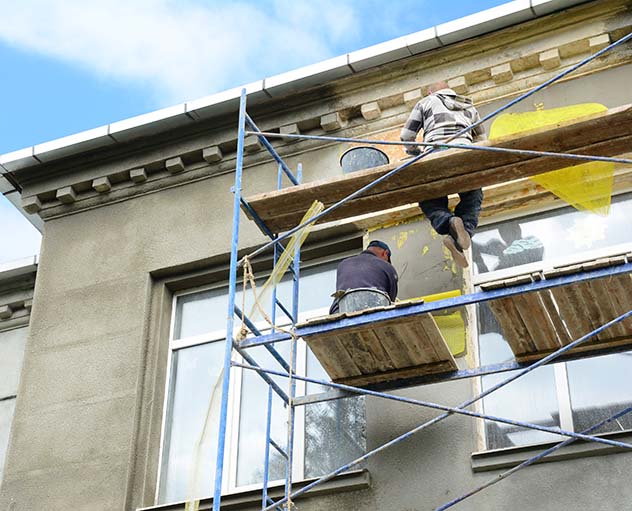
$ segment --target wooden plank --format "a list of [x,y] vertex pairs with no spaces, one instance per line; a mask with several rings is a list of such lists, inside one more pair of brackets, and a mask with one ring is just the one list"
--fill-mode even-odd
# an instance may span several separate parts
[[444,373],[448,373],[459,369],[453,361],[443,361],[432,364],[427,364],[400,369],[378,374],[369,375],[353,376],[336,379],[333,380],[336,383],[360,387],[370,385],[370,384],[409,378],[431,374]]
[[[611,277],[604,279],[607,289],[609,290],[611,299],[616,308],[617,316],[619,316],[631,310],[632,310],[632,275],[627,274],[625,275],[611,276]],[[632,318],[628,318],[621,323],[627,334],[632,334]]]
[[538,293],[547,312],[553,324],[558,337],[558,339],[563,346],[569,344],[572,340],[565,324],[562,319],[551,294],[550,290],[543,290]]
[[333,335],[349,355],[362,374],[371,374],[378,371],[377,363],[371,353],[366,348],[361,341],[359,333],[345,333],[339,332]]
[[537,349],[540,350],[553,349],[561,346],[556,330],[549,317],[545,307],[537,293],[530,292],[515,296],[514,301],[515,306]]
[[[600,297],[594,293],[590,282],[582,282],[574,285],[575,289],[579,292],[585,305],[586,316],[591,322],[593,329],[599,328],[615,317],[608,317],[608,304]],[[611,327],[597,336],[598,341],[607,341],[615,336]]]
[[[599,303],[599,308],[602,315],[600,318],[602,324],[612,320],[619,315],[618,308],[612,300],[604,279],[595,279],[588,282],[594,299]],[[627,335],[627,333],[623,325],[619,322],[609,328],[609,335],[606,337],[623,337]]]
[[[617,338],[604,342],[600,342],[588,344],[583,344],[569,351],[568,354],[588,353],[603,349],[610,348],[628,347],[632,348],[632,336],[627,336],[624,338]],[[541,352],[522,355],[515,358],[519,362],[530,362],[541,359],[556,350],[547,350]]]
[[514,306],[513,302],[508,298],[501,298],[503,299],[492,300],[488,302],[490,308],[496,317],[501,327],[503,335],[515,355],[537,352],[537,349]]
[[[448,150],[423,159],[377,186],[364,196],[352,201],[327,217],[327,221],[372,212],[415,202],[421,199],[450,194],[457,190],[491,185],[569,166],[569,161],[558,158],[526,158],[504,153],[495,153],[465,150]],[[494,142],[497,147],[536,149],[614,156],[628,151],[632,140],[632,108],[627,106],[614,109],[596,117],[524,134]],[[247,199],[259,216],[276,232],[296,225],[313,200],[318,199],[330,205],[393,169],[400,163],[390,165],[254,196]]]
[[433,317],[430,313],[425,314],[421,315],[419,319],[428,338],[431,346],[436,354],[437,360],[450,360],[454,358]]
[[403,324],[399,327],[399,332],[402,332],[402,336],[404,343],[405,349],[409,357],[413,360],[415,365],[420,365],[432,363],[440,361],[431,345],[430,341],[420,322],[416,321]]
[[362,373],[349,354],[339,342],[337,339],[329,335],[322,336],[313,336],[306,341],[308,345],[323,367],[330,377],[335,378],[353,375],[361,375]]
[[[629,104],[584,119],[565,122],[553,127],[546,127],[479,144],[512,149],[540,149],[550,151],[566,151],[600,143],[629,135],[629,128],[632,124],[632,114]],[[454,175],[455,169],[469,169],[470,173],[524,161],[525,157],[508,153],[476,152],[465,149],[452,149],[447,151],[432,154],[382,183],[377,185],[373,193],[380,192],[446,178]],[[284,197],[284,209],[289,209],[301,203],[300,196],[304,197],[310,203],[314,200],[329,200],[336,196],[340,198],[384,175],[397,166],[396,162],[385,166],[359,171],[352,174],[316,181],[278,191],[267,192],[251,197],[250,204],[259,206],[264,213],[267,207],[259,201],[264,199]],[[418,172],[425,166],[432,166],[432,173]],[[599,127],[603,128],[603,133],[593,132]],[[560,168],[568,166],[568,161],[563,161]]]
[[380,329],[379,341],[395,367],[411,367],[420,363],[416,362],[411,358],[411,354],[407,350],[405,341],[398,335],[395,329],[396,326],[381,326]]
[[570,341],[573,341],[589,332],[592,326],[583,318],[581,313],[578,309],[578,305],[567,291],[567,287],[557,287],[550,290],[559,312],[559,314],[566,326],[570,335]]
[[[510,163],[505,166],[476,171],[466,168],[463,174],[457,174],[440,179],[435,179],[436,175],[430,174],[431,178],[426,178],[426,182],[406,187],[395,187],[391,190],[375,192],[372,189],[361,196],[349,201],[327,215],[323,221],[327,222],[375,212],[394,207],[411,204],[423,200],[451,194],[458,190],[486,187],[490,185],[536,175],[541,173],[569,167],[567,159],[563,165],[560,158],[543,158]],[[262,213],[269,228],[276,232],[289,229],[298,224],[313,201],[300,205],[305,209],[293,210],[276,205],[272,211]],[[577,152],[601,156],[617,155],[628,151],[632,143],[632,134],[615,140],[616,146],[610,141],[602,144],[588,146]],[[327,195],[321,192],[321,198],[327,207],[336,202]],[[433,172],[434,169],[423,169],[422,172]],[[350,194],[355,189],[344,195],[340,199]]]
[[[342,333],[337,336],[339,341],[349,354],[362,374],[372,374],[396,368],[391,364],[389,359],[379,345],[372,345],[365,333]],[[377,349],[374,351],[372,347]]]

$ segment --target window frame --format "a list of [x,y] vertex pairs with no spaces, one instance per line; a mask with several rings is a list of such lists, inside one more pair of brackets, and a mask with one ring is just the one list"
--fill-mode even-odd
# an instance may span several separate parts
[[[603,257],[611,257],[632,252],[632,242],[627,242],[606,247],[579,252],[547,261],[538,261],[514,267],[491,271],[481,274],[475,274],[471,265],[469,273],[470,289],[474,290],[483,283],[514,277],[528,273],[551,270],[555,267],[571,265]],[[575,432],[570,387],[568,376],[567,362],[561,361],[552,364],[554,371],[555,392],[558,405],[559,419],[559,428]],[[572,206],[560,200],[559,202],[519,212],[488,218],[481,222],[479,226],[493,226],[500,223],[567,208]],[[490,447],[486,428],[485,421],[479,421],[478,428],[482,451],[489,452],[500,450],[523,449],[541,444],[541,442],[533,442],[522,445],[500,448]],[[474,314],[473,318],[471,339],[474,345],[475,355],[478,364],[481,358],[478,328],[478,314]],[[612,197],[628,195],[627,200],[632,201],[632,190],[613,190]],[[474,379],[473,388],[479,392],[483,387],[483,376]],[[476,407],[478,412],[484,413],[484,399],[477,401]]]
[[[166,460],[166,441],[170,432],[169,412],[172,408],[173,393],[170,393],[174,366],[173,360],[175,351],[214,342],[225,342],[225,328],[174,340],[178,299],[185,296],[216,289],[225,289],[228,293],[228,283],[226,279],[212,284],[199,286],[172,293],[170,307],[169,330],[162,409],[154,501],[155,505],[169,505],[168,501],[161,503],[161,493],[164,489],[163,467]],[[224,476],[222,482],[222,495],[226,495],[263,489],[263,483],[255,483],[244,485],[237,485],[239,427],[242,381],[245,369],[238,367],[231,367],[226,432],[226,443],[227,449],[224,465]],[[293,481],[305,480],[305,406],[295,408],[293,463]],[[330,254],[301,263],[301,270],[332,264],[357,253],[362,246],[362,236],[357,235],[358,247],[340,252]],[[306,374],[308,350],[304,339],[298,339],[296,370],[298,374]],[[298,316],[298,322],[314,317],[328,314],[329,306],[300,312]],[[306,382],[295,380],[297,397],[306,394]],[[284,321],[277,321],[277,326],[289,326],[290,322],[281,311],[277,318]],[[269,326],[265,320],[254,321],[255,326],[264,332]],[[232,360],[241,363],[246,361],[233,349]],[[283,483],[285,479],[271,480],[267,481],[269,486]],[[263,272],[256,272],[255,279],[268,276]],[[241,281],[237,281],[237,290],[241,285]]]

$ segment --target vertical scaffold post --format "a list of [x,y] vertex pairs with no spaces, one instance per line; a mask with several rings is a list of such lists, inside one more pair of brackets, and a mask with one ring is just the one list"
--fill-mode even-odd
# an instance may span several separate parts
[[266,438],[264,454],[264,468],[263,481],[262,504],[262,509],[266,508],[268,504],[268,492],[269,470],[270,448],[271,428],[272,406],[272,389],[268,385],[267,413],[266,418]]
[[222,394],[220,410],[214,493],[213,500],[213,511],[219,511],[220,507],[225,446],[230,378],[232,347],[234,332],[234,313],[237,273],[238,252],[241,186],[243,167],[243,156],[246,108],[246,90],[242,88],[240,100],[237,146],[234,193],[233,219],[229,276],[229,295],[227,313],[227,323],[223,371]]
[[[294,440],[295,416],[295,409],[294,400],[296,396],[296,380],[292,378],[292,374],[290,374],[290,382],[288,412],[288,430],[286,446],[288,458],[287,463],[285,493],[285,497],[289,500],[292,490],[292,483]],[[297,244],[292,265],[293,287],[292,312],[292,328],[294,329],[298,320],[299,312],[299,294],[300,272],[300,245]],[[292,342],[290,367],[292,372],[296,371],[297,353],[297,339],[293,338],[290,342]],[[301,183],[302,179],[302,166],[299,162],[297,169],[297,185]]]

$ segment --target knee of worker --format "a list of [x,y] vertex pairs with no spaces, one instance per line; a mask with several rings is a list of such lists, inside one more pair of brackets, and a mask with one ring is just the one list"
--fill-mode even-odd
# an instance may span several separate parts
[[483,204],[483,190],[479,189],[475,190],[471,190],[468,192],[463,192],[459,193],[459,204],[457,207],[459,210],[471,215],[476,215],[477,217],[479,213]]

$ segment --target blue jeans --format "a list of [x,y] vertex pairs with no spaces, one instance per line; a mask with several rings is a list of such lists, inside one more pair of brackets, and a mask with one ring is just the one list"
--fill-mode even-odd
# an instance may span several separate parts
[[422,201],[418,203],[424,214],[430,221],[434,229],[438,234],[445,235],[449,234],[449,222],[453,215],[461,218],[468,233],[472,236],[478,224],[478,219],[481,209],[483,194],[481,188],[465,192],[459,192],[460,201],[455,209],[454,214],[448,209],[448,197],[443,197]]
[[[419,205],[424,214],[430,221],[432,226],[437,233],[443,235],[449,234],[449,222],[453,215],[461,218],[464,224],[466,231],[472,236],[478,224],[478,219],[481,209],[483,193],[481,188],[465,192],[459,192],[460,201],[455,209],[454,214],[448,209],[448,197],[442,197],[419,202]],[[451,143],[458,143],[471,144],[469,140],[457,139]],[[449,148],[439,148],[433,152],[440,152]]]

